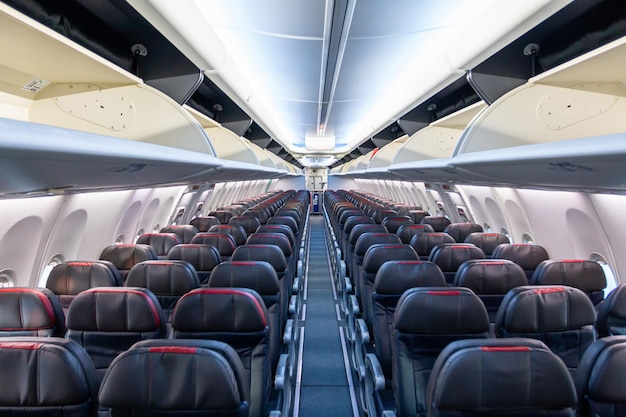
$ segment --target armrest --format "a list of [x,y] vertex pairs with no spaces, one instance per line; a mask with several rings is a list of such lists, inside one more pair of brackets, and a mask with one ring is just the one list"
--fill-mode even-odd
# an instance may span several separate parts
[[289,318],[286,322],[283,337],[283,343],[286,345],[290,345],[293,341],[293,328],[294,320]]
[[288,309],[289,307],[289,314],[291,315],[295,315],[297,310],[297,297],[296,295],[292,295],[290,298],[289,304]]
[[376,355],[372,353],[367,354],[365,359],[366,363],[366,368],[370,376],[371,376],[374,388],[377,391],[381,391],[385,389],[385,377],[382,368],[378,359]]
[[303,276],[303,263],[302,259],[301,259],[297,261],[297,270],[296,272],[298,277]]
[[[282,390],[285,386],[285,381],[287,373],[287,364],[288,354],[281,354],[278,361],[277,365],[275,378],[274,382],[276,390]],[[383,383],[384,385],[384,380]]]
[[298,294],[300,289],[300,280],[299,276],[295,277],[294,278],[292,288],[292,294]]
[[353,289],[351,281],[349,277],[345,277],[344,280],[345,292],[348,293],[352,293],[353,291]]
[[357,340],[358,340],[363,344],[369,344],[370,342],[370,337],[368,329],[364,319],[360,318],[356,319]]
[[349,298],[349,307],[353,315],[357,315],[360,314],[360,309],[358,301],[355,295],[350,295]]

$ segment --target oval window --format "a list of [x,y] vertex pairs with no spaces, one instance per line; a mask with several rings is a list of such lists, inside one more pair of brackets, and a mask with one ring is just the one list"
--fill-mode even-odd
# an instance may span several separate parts
[[15,272],[13,269],[7,268],[0,271],[0,288],[4,288],[11,287],[15,286],[16,276]]
[[59,264],[63,263],[63,258],[61,254],[57,254],[50,258],[47,264],[44,268],[39,278],[38,283],[38,287],[45,287],[48,278],[53,268]]
[[534,239],[529,234],[525,233],[522,236],[523,243],[528,244],[535,244]]

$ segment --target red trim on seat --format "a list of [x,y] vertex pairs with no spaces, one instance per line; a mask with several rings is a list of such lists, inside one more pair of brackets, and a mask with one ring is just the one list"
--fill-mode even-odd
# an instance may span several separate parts
[[258,265],[258,262],[262,262],[260,261],[231,261],[230,263],[231,265],[240,266],[249,266]]
[[406,264],[415,265],[423,264],[426,262],[422,261],[397,261],[397,264],[401,264],[402,265]]
[[461,292],[460,291],[448,290],[444,290],[442,291],[430,291],[426,292],[430,295],[450,296],[460,296],[461,294]]
[[72,262],[67,262],[66,265],[73,266],[93,266],[94,264],[94,262],[82,262],[70,261]]
[[44,346],[42,343],[32,342],[0,342],[0,349],[9,349],[32,350],[37,350]]
[[554,288],[555,287],[551,288],[547,288],[535,289],[532,291],[537,294],[545,294],[554,293],[565,292],[565,288],[560,287]]
[[[45,308],[49,318],[51,327],[56,326],[56,316],[51,301],[42,293],[34,289],[26,288],[16,288],[6,288],[0,289],[0,292],[15,293],[15,292],[22,293],[31,293],[36,295],[40,300]],[[2,330],[15,330],[22,329],[27,330],[26,328],[22,328],[12,329],[6,328]],[[33,328],[29,330],[45,329],[43,328]]]
[[586,260],[578,259],[564,259],[566,260],[561,260],[557,262],[566,263],[582,263],[586,262]]
[[482,346],[484,347],[480,347],[481,351],[492,352],[526,352],[530,351],[530,348],[526,346]]
[[166,353],[187,354],[193,354],[197,353],[198,349],[193,347],[175,346],[162,346],[158,347],[152,347],[148,348],[148,352],[155,353]]

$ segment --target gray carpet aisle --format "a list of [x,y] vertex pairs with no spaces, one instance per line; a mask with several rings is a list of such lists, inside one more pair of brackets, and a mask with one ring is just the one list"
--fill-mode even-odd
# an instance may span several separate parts
[[308,290],[306,302],[306,315],[304,325],[303,365],[302,366],[300,408],[294,412],[301,417],[348,417],[353,415],[351,398],[340,337],[340,333],[332,287],[331,277],[324,235],[324,219],[317,215],[311,217],[310,241],[308,267]]

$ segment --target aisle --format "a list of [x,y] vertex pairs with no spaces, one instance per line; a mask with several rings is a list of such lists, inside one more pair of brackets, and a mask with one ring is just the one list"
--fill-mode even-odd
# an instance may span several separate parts
[[338,310],[338,305],[333,289],[324,234],[324,219],[320,216],[311,216],[310,225],[307,277],[305,282],[304,299],[301,325],[305,325],[300,331],[303,336],[302,363],[298,383],[294,416],[309,417],[347,417],[351,415],[357,416],[354,393],[351,389],[351,379],[346,372],[345,344],[342,340]]

